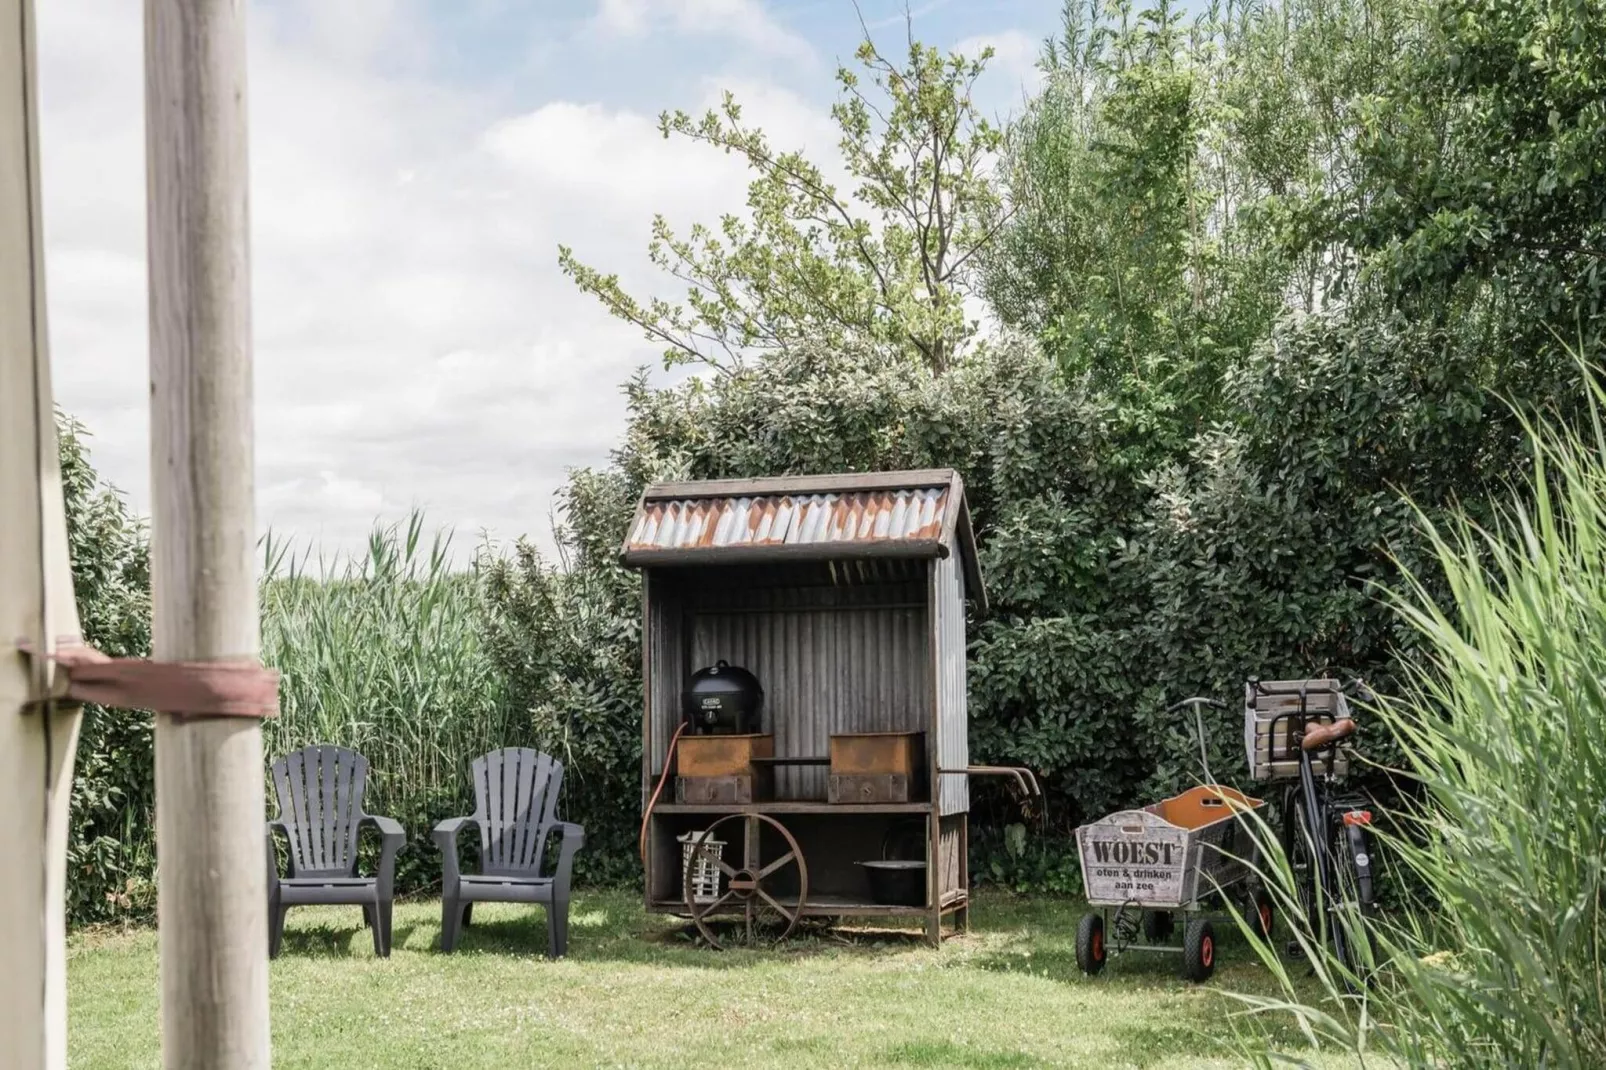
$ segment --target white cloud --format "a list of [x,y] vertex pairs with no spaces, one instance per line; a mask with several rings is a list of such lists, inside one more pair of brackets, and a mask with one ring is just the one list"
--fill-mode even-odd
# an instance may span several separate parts
[[[435,522],[456,524],[464,552],[482,527],[505,539],[525,532],[545,540],[552,497],[570,465],[604,464],[624,425],[620,382],[659,352],[564,279],[555,265],[558,242],[637,287],[661,284],[642,256],[651,214],[662,210],[679,226],[741,206],[747,175],[734,157],[661,138],[646,114],[584,101],[536,101],[440,83],[420,56],[429,39],[404,2],[366,0],[363,19],[299,17],[339,6],[309,1],[277,15],[253,8],[249,63],[258,520],[283,535],[322,538],[327,548],[359,546],[373,520],[421,503]],[[124,0],[63,0],[40,6],[44,199],[51,326],[58,402],[90,427],[96,464],[146,510],[148,481],[142,38],[139,7]],[[790,93],[759,83],[740,88],[778,144],[830,147],[824,116]]]
[[[1037,65],[1042,46],[1040,41],[1017,29],[1009,29],[1001,32],[977,35],[966,38],[954,46],[953,51],[969,56],[977,56],[990,46],[994,53],[988,65],[989,74],[1010,81],[1012,90],[1028,96],[1033,94],[1041,87],[1043,76]],[[1018,95],[1012,103],[1020,103]]]
[[814,51],[807,41],[778,22],[769,14],[761,0],[600,0],[595,21],[604,30],[636,37],[654,31],[672,30],[680,33],[727,37],[768,53],[806,62],[814,60]]

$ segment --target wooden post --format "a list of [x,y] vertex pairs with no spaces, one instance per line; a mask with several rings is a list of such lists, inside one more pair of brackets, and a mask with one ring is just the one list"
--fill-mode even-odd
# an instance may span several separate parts
[[[258,653],[253,496],[253,443],[245,78],[245,0],[145,0],[145,44],[152,466],[153,658],[168,661],[254,660]],[[269,1067],[263,755],[260,723],[250,718],[192,718],[161,714],[155,724],[162,1042],[165,1066],[187,1070],[236,1070]]]
[[78,705],[52,701],[59,675],[46,658],[25,658],[13,644],[23,638],[42,653],[79,634],[71,577],[46,336],[43,239],[40,211],[37,89],[33,0],[0,0],[0,782],[6,795],[7,819],[0,823],[0,1067],[22,1070],[59,1070],[66,1065],[66,970],[65,919],[67,834],[73,765],[80,721]]

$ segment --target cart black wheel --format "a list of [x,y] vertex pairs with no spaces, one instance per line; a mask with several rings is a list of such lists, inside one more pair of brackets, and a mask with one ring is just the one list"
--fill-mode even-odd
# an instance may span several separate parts
[[1145,939],[1152,943],[1163,943],[1170,940],[1174,932],[1174,919],[1171,913],[1167,911],[1146,911],[1144,915],[1143,930]]
[[1183,951],[1184,973],[1187,979],[1194,982],[1203,982],[1209,979],[1214,969],[1217,950],[1212,924],[1203,919],[1186,922]]
[[1266,890],[1257,888],[1246,896],[1243,906],[1244,918],[1253,933],[1263,940],[1270,942],[1275,930],[1275,914],[1271,897]]
[[1084,973],[1090,976],[1095,975],[1103,969],[1107,960],[1107,950],[1104,940],[1104,920],[1098,913],[1088,913],[1083,916],[1078,927],[1076,942],[1076,956],[1078,965]]

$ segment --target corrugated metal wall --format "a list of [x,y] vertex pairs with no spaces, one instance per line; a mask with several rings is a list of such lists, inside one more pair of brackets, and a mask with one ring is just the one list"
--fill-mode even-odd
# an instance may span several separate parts
[[645,608],[644,657],[644,698],[648,708],[647,722],[650,727],[643,763],[643,807],[652,788],[652,781],[661,770],[669,739],[679,722],[684,661],[682,594],[672,574],[648,569],[644,576]]
[[939,855],[939,900],[946,902],[952,893],[964,888],[960,858],[962,846],[961,823],[966,819],[962,814],[943,818],[940,822]]
[[[692,600],[692,667],[699,667],[723,659],[754,671],[765,688],[765,723],[774,733],[777,756],[827,756],[833,733],[926,730],[930,706],[928,647],[929,626],[918,565],[883,568],[873,584],[848,581],[833,585],[745,587],[706,586]],[[828,773],[824,767],[779,767],[775,791],[780,799],[825,799]],[[798,569],[779,569],[772,579],[797,578]]]
[[[963,769],[969,764],[968,745],[965,609],[963,572],[956,554],[934,560],[930,567],[936,653],[936,700],[938,724],[938,766],[949,769]],[[968,811],[968,778],[963,775],[940,776],[940,814],[947,815]]]

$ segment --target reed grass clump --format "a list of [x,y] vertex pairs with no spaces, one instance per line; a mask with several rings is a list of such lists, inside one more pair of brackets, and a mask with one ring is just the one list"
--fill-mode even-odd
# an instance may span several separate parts
[[[1593,422],[1581,430],[1530,424],[1535,459],[1531,479],[1485,528],[1464,519],[1426,528],[1447,597],[1431,598],[1426,575],[1414,575],[1390,600],[1423,641],[1422,651],[1407,667],[1400,695],[1378,700],[1366,729],[1392,734],[1406,757],[1400,775],[1416,788],[1380,844],[1404,905],[1366,923],[1376,942],[1375,968],[1368,986],[1333,960],[1307,926],[1299,935],[1315,950],[1316,998],[1301,970],[1277,961],[1272,948],[1260,945],[1261,955],[1283,981],[1281,998],[1250,1000],[1251,1020],[1294,1013],[1314,1040],[1397,1065],[1584,1070],[1606,1066],[1606,586],[1606,434],[1599,414],[1606,396],[1597,382],[1590,386]],[[1270,883],[1286,891],[1292,885],[1285,861],[1268,838]]]
[[476,574],[451,568],[449,530],[426,538],[423,515],[416,511],[405,522],[374,528],[365,555],[317,557],[270,537],[265,540],[261,605],[263,660],[281,672],[281,716],[267,725],[265,744],[270,758],[309,744],[333,744],[358,750],[371,762],[368,810],[397,818],[408,832],[410,848],[398,860],[398,886],[412,891],[439,879],[439,860],[429,842],[428,831],[439,818],[472,812],[473,798],[466,771],[472,758],[492,748],[524,742],[503,701],[500,679],[482,643],[482,606]]

